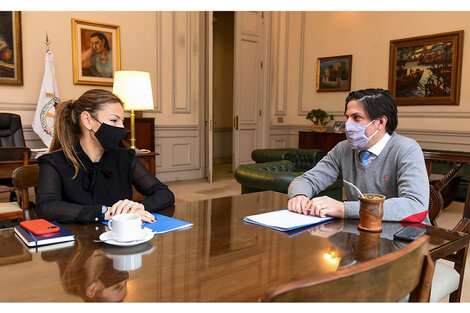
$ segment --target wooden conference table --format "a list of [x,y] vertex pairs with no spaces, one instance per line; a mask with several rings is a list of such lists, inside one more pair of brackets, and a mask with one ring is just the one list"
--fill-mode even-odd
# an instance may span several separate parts
[[[395,222],[383,222],[384,231],[379,234],[360,233],[357,229],[358,220],[337,220],[305,230],[295,235],[278,232],[267,228],[246,223],[241,219],[245,216],[286,207],[287,195],[270,191],[180,204],[159,213],[194,223],[193,228],[157,235],[149,242],[133,247],[117,247],[94,242],[105,229],[104,224],[74,225],[64,225],[78,237],[72,246],[37,252],[29,251],[14,234],[12,228],[0,230],[0,302],[49,302],[114,301],[137,302],[179,302],[256,301],[274,286],[310,275],[318,275],[339,270],[391,252],[405,246],[405,242],[393,240],[393,234],[406,225]],[[433,258],[440,258],[446,249],[461,249],[468,240],[467,234],[428,226]]]

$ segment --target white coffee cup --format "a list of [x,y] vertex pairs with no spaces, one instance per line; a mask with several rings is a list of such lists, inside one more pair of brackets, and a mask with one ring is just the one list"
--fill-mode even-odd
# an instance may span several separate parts
[[122,255],[114,256],[112,257],[113,261],[113,268],[114,268],[121,271],[128,271],[137,269],[141,267],[142,265],[142,255],[140,254],[132,254],[128,255]]
[[113,239],[117,241],[124,242],[136,240],[140,239],[142,236],[141,220],[141,216],[137,214],[120,214],[112,217],[107,226],[112,230]]
[[150,254],[156,249],[150,242],[144,243],[146,244],[125,248],[121,247],[117,248],[113,246],[103,246],[101,249],[107,257],[113,259],[113,268],[117,270],[124,271],[130,271],[138,269],[142,266],[142,256],[145,255]]

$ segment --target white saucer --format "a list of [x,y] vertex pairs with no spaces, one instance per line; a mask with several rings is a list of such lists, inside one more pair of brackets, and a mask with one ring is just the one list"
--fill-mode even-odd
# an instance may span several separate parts
[[141,239],[132,241],[124,242],[114,240],[113,237],[112,231],[108,231],[104,233],[102,233],[99,237],[100,240],[108,244],[119,246],[132,246],[141,244],[146,242],[152,239],[154,235],[149,228],[144,228],[142,231],[142,235]]

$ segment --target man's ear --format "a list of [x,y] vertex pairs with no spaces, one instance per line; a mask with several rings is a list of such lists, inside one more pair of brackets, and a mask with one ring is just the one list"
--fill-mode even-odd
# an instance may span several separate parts
[[388,120],[386,116],[382,116],[382,117],[376,119],[380,122],[377,127],[378,129],[379,130],[380,130],[386,127],[387,122]]

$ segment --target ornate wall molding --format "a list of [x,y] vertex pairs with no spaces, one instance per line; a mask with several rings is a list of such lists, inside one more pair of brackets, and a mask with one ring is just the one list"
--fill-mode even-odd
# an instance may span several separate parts
[[[398,117],[401,118],[418,118],[422,119],[435,118],[442,118],[465,119],[470,119],[470,112],[424,112],[420,111],[420,112],[416,111],[418,112],[398,112]],[[342,111],[328,111],[328,114],[332,114],[336,117],[335,118],[340,116],[344,117],[344,112]]]
[[[190,43],[191,27],[191,12],[173,12],[172,15],[173,20],[172,23],[172,30],[173,34],[172,39],[172,47],[173,51],[172,55],[173,59],[173,94],[172,113],[177,114],[191,114],[190,98],[191,92],[191,47]],[[185,23],[184,35],[179,36],[178,27],[181,23],[177,23],[179,16],[184,14]],[[184,90],[181,90],[182,86],[182,82],[184,82]],[[181,95],[184,95],[184,99],[180,101]],[[179,55],[184,53],[184,58]],[[180,49],[184,49],[183,53]],[[185,63],[180,65],[183,61]],[[184,72],[181,76],[181,72]]]
[[161,51],[162,47],[162,12],[158,11],[156,13],[156,28],[157,26],[156,32],[157,36],[156,41],[157,67],[157,71],[156,92],[157,92],[156,99],[156,103],[154,112],[162,113],[162,81],[163,77],[162,72],[162,55]]
[[308,112],[307,110],[303,110],[302,106],[303,96],[303,86],[304,64],[304,59],[305,51],[304,53],[305,45],[305,12],[301,12],[301,25],[300,46],[300,51],[299,72],[299,85],[298,106],[298,115],[301,116],[307,114]]
[[0,111],[10,112],[21,111],[31,111],[35,112],[37,105],[37,103],[0,103]]

